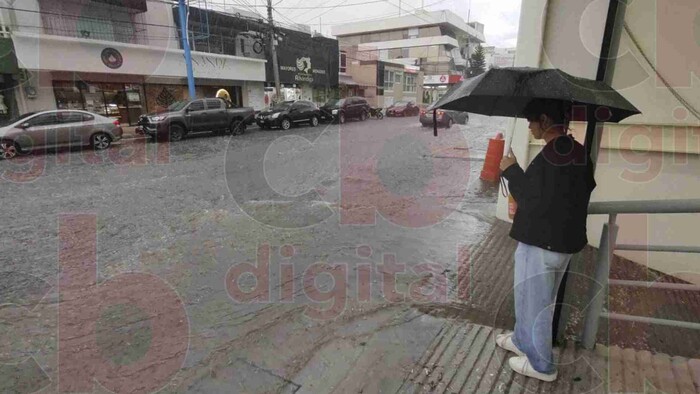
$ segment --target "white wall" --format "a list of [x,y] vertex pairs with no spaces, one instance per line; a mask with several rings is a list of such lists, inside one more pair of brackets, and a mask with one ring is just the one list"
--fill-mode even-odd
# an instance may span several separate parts
[[[121,74],[155,76],[186,76],[186,67],[182,50],[161,48],[150,46],[127,44],[108,41],[79,39],[59,36],[16,33],[13,37],[17,58],[22,65],[28,69],[104,73],[117,72]],[[193,69],[195,78],[248,80],[265,81],[265,60],[198,52],[192,52]],[[102,62],[101,53],[107,47],[116,48],[122,55],[124,64],[117,70],[112,70]]]
[[265,108],[264,97],[264,82],[252,82],[248,81],[244,83],[243,94],[243,105],[254,108],[256,110],[262,110]]
[[[30,77],[28,81],[18,86],[15,91],[19,112],[23,113],[36,111],[56,109],[56,104],[51,74],[48,72],[41,72],[33,71],[29,73]],[[35,87],[37,95],[33,98],[28,98],[25,92],[25,86],[29,85]]]
[[[625,20],[630,30],[623,32],[612,84],[644,113],[634,117],[621,126],[611,125],[603,141],[596,177],[599,186],[592,196],[594,200],[655,200],[700,198],[700,185],[697,178],[700,173],[700,120],[694,117],[659,79],[657,71],[692,108],[700,109],[700,46],[693,42],[683,41],[698,31],[696,15],[700,15],[700,4],[693,0],[680,0],[659,4],[659,9],[634,1],[628,6]],[[697,229],[700,214],[676,215],[623,215],[618,218],[620,243],[646,243],[666,245],[700,245]],[[617,253],[658,270],[670,273],[700,285],[700,256],[696,254],[631,252]],[[598,246],[603,217],[592,217],[589,221],[589,237],[592,244]],[[660,56],[671,57],[673,64],[665,63],[667,59]],[[651,65],[644,60],[644,55],[650,59]]]
[[[147,35],[153,37],[157,37],[158,40],[153,39],[149,41],[150,45],[164,48],[175,49],[179,49],[178,38],[171,5],[161,1],[148,1],[148,10],[145,14],[145,22],[151,25],[147,26],[148,31]],[[162,25],[171,27],[151,26],[153,25]],[[169,39],[162,39],[166,37]]]

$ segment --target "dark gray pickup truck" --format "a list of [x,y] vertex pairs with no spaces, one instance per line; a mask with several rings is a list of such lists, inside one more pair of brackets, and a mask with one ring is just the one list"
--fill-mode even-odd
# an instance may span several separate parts
[[167,137],[172,141],[178,141],[191,132],[211,131],[217,133],[242,134],[248,125],[254,122],[255,114],[253,109],[249,107],[234,107],[228,102],[220,98],[202,99],[179,101],[172,104],[165,111],[143,115],[139,119],[137,131],[154,138],[159,137]]

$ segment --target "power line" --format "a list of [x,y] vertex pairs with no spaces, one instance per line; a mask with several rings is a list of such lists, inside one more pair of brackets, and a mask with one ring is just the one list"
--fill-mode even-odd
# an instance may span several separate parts
[[72,17],[81,19],[101,21],[108,21],[112,22],[129,24],[147,26],[174,28],[173,26],[157,24],[141,22],[128,22],[116,21],[108,19],[102,18],[92,17],[77,15],[66,14],[44,11],[33,10],[21,9],[10,7],[0,6],[0,9],[11,10],[18,12],[23,12],[34,13],[44,15],[51,15],[65,17]]
[[307,24],[305,23],[308,23],[310,21],[320,17],[337,8],[341,6],[343,4],[341,3],[334,6],[332,7],[318,15],[307,20],[301,23]]
[[[327,23],[321,23],[325,26],[334,25],[338,25],[348,23],[368,21],[372,21],[382,19],[384,19],[389,16],[395,16],[395,12],[392,12],[368,18],[363,17],[361,18],[357,18],[346,20],[329,22]],[[426,7],[430,7],[444,2],[448,0],[438,0],[434,2],[424,6]],[[395,4],[389,3],[385,0],[381,0],[381,2],[385,2],[392,6],[397,7]],[[421,17],[414,13],[410,15]],[[415,11],[419,9],[411,7]],[[424,19],[421,19],[426,22],[431,22]]]

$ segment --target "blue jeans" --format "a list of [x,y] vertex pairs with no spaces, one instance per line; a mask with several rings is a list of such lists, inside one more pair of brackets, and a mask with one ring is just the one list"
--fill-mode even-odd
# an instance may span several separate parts
[[513,342],[520,350],[526,354],[531,365],[538,372],[548,374],[554,373],[556,369],[553,363],[552,346],[552,324],[554,308],[557,293],[564,273],[572,255],[550,251],[523,243],[519,243],[515,252],[514,289],[516,323]]

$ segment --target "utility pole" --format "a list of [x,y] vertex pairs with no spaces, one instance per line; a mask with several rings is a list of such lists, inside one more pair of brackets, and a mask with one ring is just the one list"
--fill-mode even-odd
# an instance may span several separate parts
[[[470,77],[471,61],[471,43],[470,34],[468,31],[467,36],[467,49],[466,53],[467,59],[467,66],[464,75],[466,77]],[[468,26],[471,21],[470,22],[471,6],[471,0],[469,1],[468,12],[467,24]]]
[[183,46],[187,73],[189,95],[190,99],[194,99],[196,96],[191,53],[189,42],[189,38],[187,20],[187,14],[184,0],[179,0],[178,7],[180,22],[182,46]]
[[272,0],[268,0],[267,5],[268,16],[269,30],[269,40],[271,51],[273,67],[273,73],[275,81],[276,93],[275,97],[279,99],[281,91],[278,60],[277,55],[275,41],[275,36],[273,19],[272,10]]

